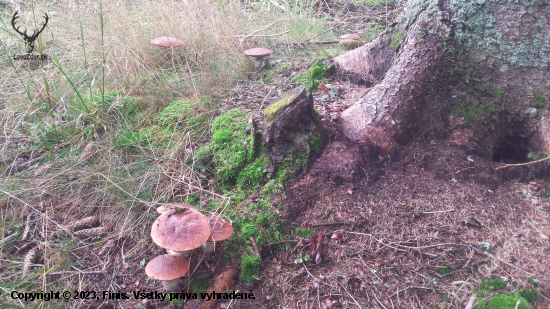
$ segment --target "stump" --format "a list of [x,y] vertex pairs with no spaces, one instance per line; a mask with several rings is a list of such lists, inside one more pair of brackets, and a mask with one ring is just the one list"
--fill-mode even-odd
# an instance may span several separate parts
[[322,138],[324,131],[322,124],[314,108],[314,102],[311,94],[306,95],[305,86],[299,86],[277,99],[269,106],[264,111],[264,129],[262,135],[262,143],[264,152],[270,159],[270,165],[267,172],[273,172],[281,168],[295,168],[297,163],[303,163],[311,153],[320,153],[322,145]]

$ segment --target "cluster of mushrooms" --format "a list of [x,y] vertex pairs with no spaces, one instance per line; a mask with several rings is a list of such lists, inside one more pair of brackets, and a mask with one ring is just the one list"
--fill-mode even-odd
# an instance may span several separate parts
[[227,239],[233,234],[233,228],[231,224],[224,219],[217,216],[209,217],[204,216],[201,212],[192,206],[184,203],[175,203],[161,206],[156,210],[160,215],[154,223],[151,230],[151,236],[154,242],[161,247],[167,250],[168,254],[159,256],[149,261],[145,269],[147,275],[153,279],[162,281],[164,289],[168,292],[174,292],[179,291],[179,278],[183,277],[189,270],[189,259],[191,252],[195,249],[201,248],[204,255],[208,256],[213,254],[216,243]]

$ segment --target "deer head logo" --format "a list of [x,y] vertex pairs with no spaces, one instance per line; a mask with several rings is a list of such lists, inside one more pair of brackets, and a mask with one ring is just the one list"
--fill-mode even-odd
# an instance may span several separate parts
[[47,24],[49,19],[48,15],[45,13],[44,15],[45,21],[42,25],[41,29],[39,30],[34,30],[32,35],[29,36],[27,33],[27,29],[22,32],[18,29],[21,27],[16,27],[16,21],[18,17],[19,19],[18,13],[19,15],[19,11],[16,11],[13,16],[11,22],[12,26],[16,32],[20,34],[23,40],[26,42],[27,46],[27,52],[28,54],[33,53],[35,40],[37,39],[39,34],[43,31]]

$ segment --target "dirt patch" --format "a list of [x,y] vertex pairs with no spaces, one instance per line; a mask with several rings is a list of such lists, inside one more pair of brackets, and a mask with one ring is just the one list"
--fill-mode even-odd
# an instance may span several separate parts
[[[295,259],[309,251],[309,240],[305,238],[270,256],[271,262],[264,270],[264,287],[275,290],[278,297],[271,300],[269,306],[304,308],[306,303],[318,307],[328,300],[333,303],[338,302],[347,308],[359,305],[363,307],[396,306],[409,309],[414,306],[464,304],[471,293],[460,293],[451,282],[463,279],[479,285],[481,278],[501,277],[508,281],[507,290],[515,290],[514,285],[529,288],[528,277],[538,278],[542,287],[550,285],[550,272],[547,257],[550,252],[549,233],[550,207],[548,201],[541,198],[540,193],[548,180],[548,176],[529,182],[512,181],[506,169],[494,171],[495,163],[472,155],[467,148],[442,140],[434,140],[398,147],[388,155],[382,156],[375,151],[367,154],[357,146],[346,146],[344,142],[333,139],[320,157],[311,161],[311,169],[291,182],[287,187],[283,210],[294,226],[324,235],[325,249],[322,263],[316,264],[312,261],[296,264]],[[533,177],[532,166],[523,169],[524,176]],[[549,304],[545,291],[537,304]],[[334,232],[342,232],[340,239],[330,239]]]

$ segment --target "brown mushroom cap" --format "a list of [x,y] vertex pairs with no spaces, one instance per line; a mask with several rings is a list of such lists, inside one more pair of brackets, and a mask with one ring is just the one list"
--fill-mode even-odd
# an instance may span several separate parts
[[157,257],[151,260],[146,266],[145,271],[148,276],[156,280],[163,280],[161,281],[173,280],[181,277],[187,273],[189,269],[189,261],[179,255],[171,254],[165,254]]
[[345,39],[358,40],[360,39],[359,35],[355,34],[345,34],[341,36],[340,35],[340,39]]
[[163,47],[179,47],[184,45],[184,42],[176,38],[170,37],[161,37],[151,40],[151,44]]
[[207,241],[211,242],[216,241],[222,241],[227,239],[231,236],[233,232],[233,228],[231,224],[226,220],[219,217],[215,216],[209,218],[211,229],[211,234]]
[[187,208],[181,212],[176,214],[171,212],[165,213],[159,216],[152,226],[151,237],[156,244],[163,248],[176,251],[186,251],[194,249],[202,245],[209,237],[211,233],[210,225],[208,220],[204,215],[194,208]]
[[164,204],[160,206],[156,209],[157,213],[161,215],[175,209],[175,207],[184,208],[191,208],[196,209],[196,208],[188,204],[184,203],[173,203],[169,204]]
[[254,48],[244,51],[244,53],[245,55],[255,57],[263,57],[271,54],[274,51],[264,48]]

